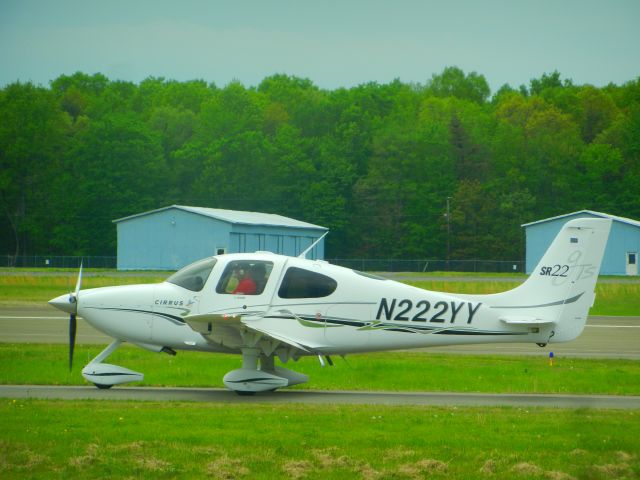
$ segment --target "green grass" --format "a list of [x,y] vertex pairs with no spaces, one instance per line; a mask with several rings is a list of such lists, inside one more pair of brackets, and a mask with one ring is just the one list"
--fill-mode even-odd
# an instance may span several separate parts
[[640,419],[637,411],[619,411],[495,408],[446,408],[403,406],[345,406],[123,402],[102,401],[6,400],[0,400],[0,474],[1,478],[165,478],[270,479],[274,478],[311,479],[401,479],[444,478],[588,479],[637,478],[640,474]]
[[[550,367],[545,353],[535,356],[520,356],[452,355],[423,352],[390,352],[384,353],[353,355],[348,357],[348,364],[339,357],[334,358],[335,366],[322,368],[315,357],[302,358],[299,362],[289,362],[286,367],[310,375],[310,382],[293,388],[330,390],[399,391],[440,391],[518,393],[560,393],[640,395],[640,363],[632,360],[557,358],[554,366]],[[241,356],[195,352],[181,352],[175,357],[154,353],[131,346],[122,346],[107,361],[146,374],[142,385],[157,386],[222,387],[222,377],[228,372],[241,366]],[[68,372],[68,353],[66,345],[0,344],[0,384],[86,384],[79,371],[99,353],[103,346],[77,346],[73,373]]]
[[[76,275],[37,275],[33,274],[19,275],[0,275],[0,304],[45,304],[50,299],[75,289]],[[163,282],[168,276],[164,275],[115,276],[111,271],[83,277],[82,284],[83,289],[93,288],[117,285]]]

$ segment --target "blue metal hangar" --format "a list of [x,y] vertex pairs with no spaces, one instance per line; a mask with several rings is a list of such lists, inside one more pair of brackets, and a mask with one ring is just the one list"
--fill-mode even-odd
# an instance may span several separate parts
[[600,273],[604,275],[638,275],[638,265],[640,249],[640,221],[589,210],[583,210],[575,212],[541,220],[521,225],[525,228],[526,244],[526,273],[531,273],[552,241],[565,223],[573,218],[608,218],[613,220],[611,229]]
[[[324,227],[273,214],[175,205],[114,220],[117,227],[117,270],[176,270],[196,260],[217,254],[265,251],[287,255],[296,256],[309,247],[329,229]],[[324,259],[324,239],[308,253],[307,258]]]

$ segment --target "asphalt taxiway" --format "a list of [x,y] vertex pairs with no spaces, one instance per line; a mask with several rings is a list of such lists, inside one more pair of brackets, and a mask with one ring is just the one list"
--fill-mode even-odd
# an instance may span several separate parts
[[78,400],[89,399],[93,400],[146,401],[158,402],[175,401],[225,403],[257,403],[284,404],[289,403],[347,405],[402,405],[480,407],[510,406],[524,408],[542,407],[548,408],[640,409],[640,396],[580,395],[538,394],[494,394],[431,392],[376,392],[292,390],[260,393],[253,396],[239,396],[228,390],[203,388],[115,387],[109,390],[100,390],[94,387],[76,386],[0,385],[0,398],[25,398]]

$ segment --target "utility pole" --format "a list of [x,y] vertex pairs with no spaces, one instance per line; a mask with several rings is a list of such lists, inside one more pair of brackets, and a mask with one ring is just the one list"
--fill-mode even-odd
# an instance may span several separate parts
[[447,195],[446,200],[446,207],[447,229],[447,250],[446,265],[447,271],[450,271],[450,203],[451,197]]

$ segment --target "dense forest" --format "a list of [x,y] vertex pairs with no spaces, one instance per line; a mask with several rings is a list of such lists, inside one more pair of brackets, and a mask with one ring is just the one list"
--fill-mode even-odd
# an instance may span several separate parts
[[554,71],[517,88],[505,85],[492,95],[484,76],[450,67],[420,85],[397,80],[388,84],[370,83],[347,89],[322,90],[307,79],[275,74],[251,89],[236,81],[221,87],[201,81],[178,82],[152,77],[137,84],[81,73],[60,76],[47,87],[24,83],[9,84],[0,93],[0,254],[115,255],[116,231],[113,219],[173,204],[190,205],[276,213],[328,227],[326,255],[332,258],[446,258],[449,247],[451,259],[520,260],[524,249],[521,224],[585,208],[640,219],[640,77],[625,84],[599,88],[575,84]]

